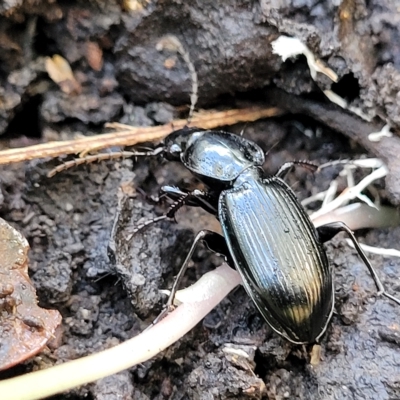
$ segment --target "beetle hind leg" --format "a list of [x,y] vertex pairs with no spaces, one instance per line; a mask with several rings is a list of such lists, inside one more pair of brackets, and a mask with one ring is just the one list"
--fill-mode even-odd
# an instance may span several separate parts
[[333,223],[326,224],[317,228],[318,233],[321,241],[323,243],[331,239],[340,232],[346,232],[353,243],[359,255],[368,269],[374,281],[378,291],[377,295],[382,295],[386,297],[400,305],[400,300],[394,296],[386,292],[383,284],[377,274],[371,263],[365,253],[362,249],[353,232],[345,223],[341,222],[335,222]]

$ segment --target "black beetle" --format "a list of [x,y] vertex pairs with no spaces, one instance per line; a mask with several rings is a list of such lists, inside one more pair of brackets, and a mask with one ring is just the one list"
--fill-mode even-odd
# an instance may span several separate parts
[[322,244],[341,231],[346,231],[374,279],[378,292],[400,304],[400,300],[385,292],[383,285],[349,227],[342,222],[331,223],[315,228],[309,217],[291,189],[282,179],[293,166],[298,165],[314,170],[318,167],[306,161],[297,161],[284,164],[274,176],[266,176],[262,169],[265,158],[262,149],[255,143],[240,136],[228,132],[203,130],[196,128],[184,128],[173,132],[166,138],[163,145],[145,154],[150,155],[162,154],[167,160],[180,162],[209,187],[209,191],[186,192],[171,186],[164,186],[161,192],[175,201],[166,215],[149,221],[135,229],[136,231],[153,222],[166,218],[173,218],[177,210],[183,205],[198,206],[213,214],[220,221],[224,236],[204,229],[199,232],[175,281],[166,308],[172,307],[173,298],[197,244],[202,240],[209,249],[225,256],[229,264],[237,269],[242,278],[244,287],[269,325],[278,333],[293,343],[300,344],[317,342],[325,331],[333,312],[334,302],[333,274]]
[[184,205],[201,207],[220,220],[224,236],[204,229],[198,233],[175,281],[167,303],[166,312],[172,307],[174,296],[198,243],[202,240],[209,249],[224,256],[229,264],[239,272],[246,290],[269,325],[278,333],[293,343],[300,344],[317,342],[325,331],[333,312],[334,302],[333,273],[322,244],[343,230],[348,234],[360,256],[369,270],[379,293],[400,304],[400,300],[386,292],[373,267],[349,227],[342,222],[331,223],[315,228],[308,215],[289,186],[282,180],[293,166],[299,165],[315,171],[318,166],[306,161],[297,161],[285,163],[274,176],[266,176],[262,168],[265,158],[263,150],[252,141],[231,133],[187,127],[170,133],[162,145],[148,152],[125,152],[97,155],[66,162],[50,172],[49,177],[72,166],[101,159],[111,159],[123,156],[129,157],[162,155],[167,160],[180,162],[208,186],[209,190],[186,192],[173,186],[163,186],[162,193],[174,201],[166,215],[150,220],[135,228],[134,233],[152,223],[168,218],[174,218],[176,212]]
[[[48,177],[73,166],[100,160],[122,157],[153,156],[161,154],[167,160],[180,162],[209,187],[207,192],[196,190],[188,193],[172,186],[163,186],[162,193],[175,201],[166,215],[150,220],[136,228],[133,233],[154,222],[173,217],[182,205],[199,206],[215,216],[221,223],[223,236],[205,229],[198,233],[175,281],[165,310],[171,309],[176,291],[196,247],[203,240],[209,249],[225,256],[228,263],[237,269],[242,278],[244,287],[269,325],[278,333],[290,341],[299,344],[316,342],[322,336],[333,313],[334,301],[333,274],[322,244],[342,231],[346,231],[374,279],[379,293],[400,304],[400,300],[387,293],[372,266],[349,227],[342,222],[331,223],[316,228],[290,188],[282,179],[293,166],[298,165],[314,170],[318,167],[306,161],[295,161],[284,164],[274,176],[266,177],[262,169],[265,158],[263,151],[256,143],[237,135],[221,131],[212,131],[186,127],[168,134],[163,145],[147,152],[124,152],[89,156],[64,163],[51,171]],[[158,43],[159,50],[165,48],[174,49],[182,56],[191,73],[192,85],[191,103],[189,121],[193,113],[197,97],[198,80],[194,65],[178,38],[168,35]]]

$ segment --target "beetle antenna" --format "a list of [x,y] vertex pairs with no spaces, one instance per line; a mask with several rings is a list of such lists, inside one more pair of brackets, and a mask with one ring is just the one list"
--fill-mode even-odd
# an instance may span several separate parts
[[192,86],[190,98],[191,102],[187,123],[188,125],[192,118],[194,111],[198,98],[198,76],[194,65],[190,58],[189,52],[187,51],[177,37],[173,35],[164,36],[157,44],[155,48],[159,51],[166,49],[177,52],[182,58],[186,64],[189,70]]
[[61,172],[83,164],[88,164],[96,162],[116,159],[125,158],[129,158],[141,156],[154,156],[160,154],[164,150],[163,147],[158,147],[153,150],[144,152],[126,151],[113,152],[109,153],[102,153],[80,157],[65,162],[59,165],[54,168],[46,175],[50,178]]

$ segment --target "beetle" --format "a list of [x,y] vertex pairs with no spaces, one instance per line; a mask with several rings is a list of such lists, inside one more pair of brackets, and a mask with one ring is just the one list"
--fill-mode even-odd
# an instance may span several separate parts
[[[255,142],[232,133],[185,127],[169,134],[161,145],[152,150],[143,152],[131,151],[86,156],[62,164],[50,171],[49,177],[73,166],[96,161],[124,157],[153,156],[162,155],[167,161],[178,161],[209,187],[207,191],[185,191],[173,186],[165,186],[161,188],[163,194],[174,201],[166,214],[147,221],[134,229],[133,234],[148,225],[164,219],[174,219],[176,212],[184,205],[200,207],[215,216],[221,224],[223,235],[207,230],[202,230],[198,233],[176,278],[164,311],[156,321],[172,308],[175,294],[197,245],[202,241],[212,251],[224,256],[230,266],[235,268],[241,276],[245,290],[252,299],[260,312],[272,329],[293,343],[300,344],[318,342],[325,331],[333,312],[334,302],[333,272],[326,255],[323,244],[342,231],[347,233],[374,280],[379,295],[383,295],[399,304],[400,300],[386,292],[382,283],[350,228],[342,222],[329,223],[316,228],[290,188],[283,179],[293,166],[301,166],[314,171],[319,167],[307,161],[296,161],[285,163],[274,176],[266,176],[262,168],[265,160],[264,152]],[[166,48],[180,54],[189,69],[192,83],[191,102],[188,123],[192,117],[197,99],[198,81],[197,73],[188,53],[175,36],[167,35],[157,44],[158,51]]]
[[347,233],[374,280],[379,295],[383,295],[399,304],[400,300],[388,293],[350,228],[340,221],[315,227],[294,193],[284,180],[285,175],[296,165],[314,171],[319,167],[309,161],[294,161],[285,163],[274,176],[267,176],[262,168],[265,158],[263,150],[253,141],[232,133],[185,127],[169,134],[161,145],[147,152],[122,152],[96,155],[69,161],[56,167],[47,176],[51,176],[72,166],[104,159],[113,159],[118,157],[155,156],[160,155],[169,161],[179,162],[208,187],[207,191],[185,191],[173,186],[163,186],[160,191],[173,202],[166,214],[147,221],[133,229],[133,234],[146,226],[164,219],[174,219],[176,212],[184,205],[200,207],[215,216],[221,224],[223,235],[207,230],[202,230],[198,233],[176,278],[164,310],[155,322],[160,320],[173,307],[174,297],[194,252],[200,242],[204,242],[209,250],[224,256],[229,265],[239,272],[245,289],[266,321],[274,331],[295,344],[317,343],[323,335],[333,314],[334,300],[333,272],[326,255],[323,244],[342,231]]
[[302,344],[318,342],[325,331],[332,315],[334,306],[333,272],[326,255],[323,244],[342,231],[347,233],[368,269],[377,287],[378,293],[400,304],[400,300],[386,292],[382,283],[350,228],[342,222],[331,223],[315,228],[304,208],[300,204],[292,190],[283,179],[292,167],[301,166],[311,170],[318,169],[316,165],[306,161],[296,161],[285,163],[274,176],[267,176],[262,168],[265,159],[264,152],[256,143],[233,133],[185,127],[168,135],[161,146],[149,152],[139,155],[161,155],[167,160],[180,162],[209,188],[206,192],[198,190],[190,192],[171,186],[162,186],[161,193],[175,201],[167,213],[136,227],[135,232],[147,225],[165,218],[173,218],[178,209],[184,205],[197,206],[214,215],[221,224],[223,235],[207,230],[201,230],[197,235],[175,281],[165,309],[171,309],[176,291],[198,244],[203,241],[208,249],[225,256],[227,262],[239,272],[245,289],[266,321],[274,331],[293,343]]

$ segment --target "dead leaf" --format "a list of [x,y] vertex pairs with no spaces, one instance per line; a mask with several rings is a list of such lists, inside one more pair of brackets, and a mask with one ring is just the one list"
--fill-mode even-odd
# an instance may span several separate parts
[[142,1],[136,0],[124,0],[123,3],[123,9],[129,12],[141,12],[147,5],[150,1],[148,0],[140,0]]
[[103,63],[103,52],[99,45],[95,42],[87,42],[85,46],[85,57],[89,65],[92,69],[96,71],[100,71],[102,69]]
[[28,276],[28,260],[27,255],[29,248],[27,240],[16,230],[0,218],[0,283],[0,370],[4,370],[24,361],[41,351],[49,339],[53,337],[55,329],[61,322],[61,314],[55,310],[48,310],[38,307],[37,302],[36,292]]
[[52,57],[46,57],[45,67],[50,77],[54,82],[58,84],[63,92],[67,94],[77,94],[81,93],[81,86],[74,76],[71,68],[67,60],[61,56],[56,54]]
[[164,67],[167,69],[171,69],[175,67],[177,59],[175,58],[177,57],[168,57],[164,62]]

